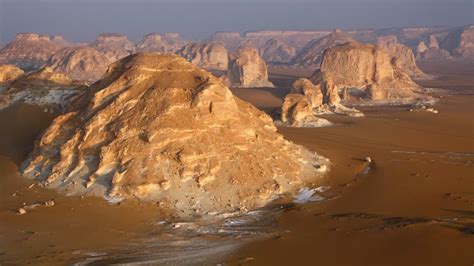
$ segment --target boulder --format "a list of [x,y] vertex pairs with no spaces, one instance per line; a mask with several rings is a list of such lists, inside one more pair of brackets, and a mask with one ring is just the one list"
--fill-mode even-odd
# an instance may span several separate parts
[[278,133],[270,117],[250,104],[234,97],[229,89],[216,77],[176,55],[140,54],[132,55],[112,64],[102,79],[92,85],[83,106],[56,118],[36,143],[34,150],[23,164],[21,170],[24,176],[37,180],[47,187],[54,188],[69,195],[101,196],[114,201],[133,198],[155,202],[175,212],[176,216],[192,216],[220,212],[243,212],[260,207],[283,195],[292,196],[303,186],[309,182],[317,182],[328,168],[328,160],[286,140]]
[[273,87],[273,85],[268,79],[268,75],[266,63],[264,61],[259,55],[258,50],[248,47],[238,49],[231,54],[227,74],[227,81],[231,87]]
[[186,45],[178,51],[178,54],[197,66],[210,70],[227,70],[228,66],[228,54],[227,50],[222,43],[214,42],[208,43],[191,43]]

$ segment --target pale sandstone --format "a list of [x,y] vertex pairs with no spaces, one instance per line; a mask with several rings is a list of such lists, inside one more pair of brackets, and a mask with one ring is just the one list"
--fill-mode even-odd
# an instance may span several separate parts
[[229,65],[226,78],[230,86],[235,87],[273,87],[273,84],[268,80],[268,76],[267,67],[265,62],[259,55],[258,50],[248,47],[243,47],[245,48],[240,48],[232,53],[230,57]]
[[261,48],[261,53],[262,57],[266,62],[277,63],[286,63],[291,61],[296,54],[296,49],[290,46],[284,42],[276,39],[269,39],[265,44],[263,48]]

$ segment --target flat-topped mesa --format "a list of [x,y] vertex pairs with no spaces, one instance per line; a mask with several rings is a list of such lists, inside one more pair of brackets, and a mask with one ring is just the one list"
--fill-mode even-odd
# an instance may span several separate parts
[[271,39],[266,42],[264,46],[261,50],[262,57],[266,62],[277,63],[286,63],[291,61],[296,54],[296,49],[290,46],[284,42],[279,40]]
[[174,53],[180,49],[189,42],[180,35],[179,33],[167,32],[162,36],[163,41],[165,41],[171,48],[173,53]]
[[55,72],[50,68],[46,67],[37,71],[19,76],[15,79],[10,81],[3,92],[0,93],[0,110],[8,107],[20,101],[26,103],[33,105],[51,107],[60,111],[64,109],[75,97],[85,92],[86,88],[80,83],[72,80],[64,74]]
[[260,207],[283,195],[290,195],[309,182],[316,182],[328,169],[328,160],[286,140],[276,130],[270,117],[250,104],[233,96],[231,92],[218,78],[178,56],[167,54],[134,54],[112,64],[105,76],[91,87],[91,94],[84,98],[85,107],[58,117],[43,134],[21,169],[25,176],[39,181],[47,187],[55,188],[69,195],[94,195],[113,200],[135,198],[157,202],[162,206],[176,211],[176,215],[183,216],[205,215],[212,212],[245,211]]
[[395,62],[393,62],[391,57],[385,49],[375,45],[351,42],[325,50],[320,69],[312,76],[311,80],[316,84],[321,86],[334,100],[343,104],[401,104],[432,100],[432,98],[424,94],[422,88],[411,80],[410,76]]
[[115,61],[127,56],[135,52],[135,47],[133,43],[125,36],[117,33],[104,33],[97,36],[95,42],[91,45],[102,53],[112,61]]
[[262,49],[268,40],[273,39],[281,41],[285,43],[299,51],[301,49],[312,40],[321,38],[331,33],[331,31],[315,31],[293,30],[263,30],[261,31],[250,31],[245,33],[243,39],[252,40],[258,48]]
[[347,34],[339,29],[336,29],[330,34],[322,38],[314,40],[309,43],[294,57],[292,61],[292,65],[296,67],[310,67],[315,69],[319,68],[324,51],[329,48],[352,41],[352,38]]
[[30,71],[36,70],[44,66],[50,56],[67,44],[66,42],[60,42],[52,41],[50,36],[35,34],[37,33],[18,33],[14,41],[8,43],[5,47],[0,50],[0,64],[13,64],[25,70]]
[[226,78],[229,86],[236,87],[273,87],[273,85],[268,79],[268,75],[266,63],[264,61],[259,55],[258,51],[250,47],[244,47],[238,49],[231,54]]
[[398,38],[394,35],[390,35],[386,36],[378,37],[376,41],[376,45],[384,48],[388,52],[391,57],[391,60],[396,64],[398,68],[404,69],[410,76],[418,78],[427,77],[427,75],[420,70],[416,64],[415,56],[412,50],[408,47],[402,44],[398,43]]
[[227,70],[228,66],[228,54],[227,50],[222,43],[216,42],[211,42],[207,43],[191,43],[186,45],[176,53],[183,57],[190,62],[197,66],[210,70]]
[[97,81],[105,72],[109,64],[114,62],[94,48],[89,46],[79,46],[77,47],[67,47],[60,50],[51,57],[47,64],[50,67],[56,72],[63,73],[75,80],[81,80],[89,82]]

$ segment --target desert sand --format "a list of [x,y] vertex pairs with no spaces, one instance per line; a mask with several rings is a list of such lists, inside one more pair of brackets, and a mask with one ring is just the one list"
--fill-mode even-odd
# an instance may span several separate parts
[[[389,264],[470,265],[474,260],[473,248],[474,201],[472,172],[474,156],[473,91],[472,63],[439,63],[427,62],[419,65],[424,72],[438,77],[432,80],[419,81],[423,86],[447,89],[433,92],[440,100],[436,107],[440,113],[420,112],[409,112],[407,107],[363,107],[364,118],[332,115],[335,126],[323,128],[279,128],[279,132],[292,141],[329,158],[333,165],[332,171],[323,179],[317,192],[312,198],[316,202],[277,205],[245,217],[226,218],[216,226],[188,221],[164,221],[167,216],[155,205],[132,200],[116,205],[111,205],[98,198],[67,197],[48,189],[32,186],[33,182],[19,176],[17,168],[33,147],[34,138],[58,115],[25,105],[17,105],[0,112],[0,154],[0,262],[7,264],[63,264],[88,261],[98,263],[140,262],[178,264],[191,263],[212,264],[216,263],[265,265],[312,264],[333,265],[372,265]],[[270,114],[279,108],[288,90],[280,88],[232,89],[233,94]],[[279,86],[288,86],[303,74],[281,70],[270,72],[270,81]],[[26,214],[18,215],[18,208],[26,208]],[[54,201],[54,206],[47,206],[49,201]]]

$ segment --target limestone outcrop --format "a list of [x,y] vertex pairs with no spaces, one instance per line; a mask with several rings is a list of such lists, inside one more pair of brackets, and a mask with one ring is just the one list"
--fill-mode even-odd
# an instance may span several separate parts
[[69,42],[58,42],[58,35],[52,41],[52,37],[47,35],[41,35],[34,33],[21,33],[16,36],[15,40],[9,43],[3,48],[0,51],[0,64],[12,64],[23,69],[28,71],[37,70],[45,65],[51,55],[63,47]]
[[363,116],[363,113],[354,108],[347,108],[340,103],[341,100],[333,84],[327,81],[325,83],[316,85],[306,78],[300,78],[293,83],[290,92],[285,98],[281,107],[281,121],[284,126],[297,127],[320,127],[332,125],[333,124],[329,121],[316,116],[322,114],[342,114],[357,117]]
[[308,44],[294,57],[292,61],[292,65],[296,67],[307,68],[312,68],[316,69],[320,66],[323,54],[326,49],[342,44],[352,41],[352,38],[346,33],[338,29],[336,29],[330,34],[322,38],[312,41]]
[[111,61],[114,62],[135,52],[135,47],[133,43],[125,36],[120,34],[114,33],[104,33],[97,36],[95,42],[91,46],[95,48],[105,56]]
[[3,83],[7,83],[16,79],[24,74],[24,71],[14,65],[10,65],[6,64],[7,65],[0,65],[0,86],[2,82]]
[[186,45],[178,51],[178,55],[183,57],[195,65],[210,70],[227,70],[228,66],[228,54],[227,50],[222,43],[216,42],[212,42],[208,43],[191,43]]
[[226,80],[229,86],[236,87],[273,87],[273,84],[268,80],[268,76],[267,67],[265,62],[259,55],[258,50],[248,47],[238,49],[231,54],[227,73]]
[[0,93],[0,110],[19,102],[23,102],[34,105],[45,107],[50,107],[59,111],[63,110],[71,101],[86,91],[86,87],[81,83],[73,81],[63,74],[55,72],[50,68],[45,67],[37,71],[20,76],[6,83],[4,89]]
[[289,63],[296,54],[296,49],[290,46],[284,42],[276,39],[269,39],[265,44],[261,51],[262,58],[267,62],[274,63]]
[[422,88],[411,80],[410,76],[400,65],[393,61],[390,54],[383,48],[379,46],[368,44],[363,44],[356,42],[351,42],[346,44],[340,45],[326,50],[323,57],[320,69],[313,75],[311,79],[314,84],[321,86],[326,93],[325,97],[330,97],[334,99],[330,102],[339,102],[343,104],[400,104],[431,100],[431,98],[425,94]]
[[283,195],[293,196],[295,191],[309,182],[316,182],[328,170],[328,160],[286,140],[278,133],[269,116],[247,103],[233,96],[230,90],[216,77],[176,55],[135,54],[113,63],[104,77],[92,86],[89,94],[84,99],[85,107],[77,109],[56,118],[36,143],[34,150],[21,167],[23,175],[37,180],[47,187],[55,188],[69,195],[89,195],[102,196],[111,200],[135,198],[157,202],[164,208],[175,210],[177,216],[190,216],[226,212],[243,212],[260,207]]
[[398,43],[397,37],[394,35],[387,35],[389,36],[384,36],[377,38],[376,44],[381,47],[387,50],[394,64],[396,64],[398,68],[402,69],[412,77],[420,78],[428,76],[420,70],[416,64],[415,56],[412,50],[408,47],[402,44]]
[[63,73],[75,80],[81,80],[91,82],[95,81],[101,77],[105,72],[108,66],[112,61],[107,57],[94,48],[89,46],[79,46],[77,47],[67,47],[60,50],[51,57],[47,64],[51,68],[56,72]]

